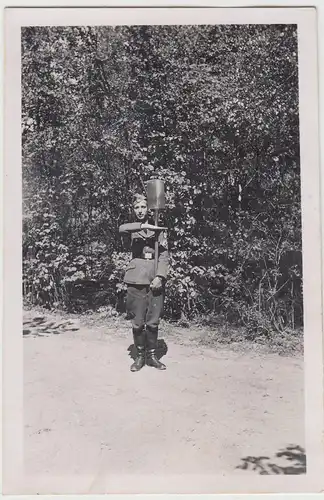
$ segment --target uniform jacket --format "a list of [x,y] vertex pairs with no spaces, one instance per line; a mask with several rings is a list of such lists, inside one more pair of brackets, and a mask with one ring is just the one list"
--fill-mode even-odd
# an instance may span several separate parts
[[[141,223],[138,222],[122,224],[119,228],[119,233],[130,233],[131,239],[131,243],[132,259],[126,268],[124,279],[125,283],[130,284],[149,285],[154,278],[154,265],[155,243],[155,232],[150,230],[140,230]],[[157,276],[166,279],[168,270],[168,249],[166,233],[164,232],[160,232],[158,237],[159,245],[159,254],[157,272]],[[152,258],[150,259],[145,259],[149,254]]]

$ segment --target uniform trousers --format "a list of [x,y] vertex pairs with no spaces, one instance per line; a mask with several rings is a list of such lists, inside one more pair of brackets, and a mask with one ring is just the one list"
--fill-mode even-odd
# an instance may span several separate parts
[[138,285],[128,284],[127,290],[126,307],[129,317],[132,321],[134,335],[141,344],[143,340],[142,335],[144,335],[144,328],[146,324],[147,331],[146,344],[149,349],[155,349],[157,340],[159,321],[163,313],[164,295],[164,288],[156,290],[152,290],[149,285]]

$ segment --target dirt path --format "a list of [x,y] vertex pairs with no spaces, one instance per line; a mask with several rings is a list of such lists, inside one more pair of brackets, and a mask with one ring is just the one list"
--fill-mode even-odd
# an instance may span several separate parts
[[161,331],[169,350],[163,360],[168,366],[164,373],[145,366],[139,373],[131,373],[129,367],[131,360],[127,349],[131,343],[129,327],[116,325],[112,322],[90,328],[84,325],[60,325],[54,316],[52,324],[36,320],[34,312],[26,312],[24,346],[25,368],[25,461],[28,472],[40,474],[84,474],[103,470],[107,473],[149,474],[157,471],[161,474],[195,473],[218,474],[296,474],[304,472],[303,391],[303,364],[301,358],[290,358],[273,355],[242,354],[222,349],[208,349],[186,341],[181,343],[174,335]]

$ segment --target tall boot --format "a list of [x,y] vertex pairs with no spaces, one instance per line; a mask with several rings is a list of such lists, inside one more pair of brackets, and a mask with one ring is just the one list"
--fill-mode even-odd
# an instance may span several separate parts
[[166,366],[161,362],[157,359],[156,354],[157,344],[158,332],[158,328],[147,327],[146,346],[146,364],[157,369],[161,370],[165,370]]
[[144,332],[143,328],[139,330],[133,328],[133,332],[134,344],[136,348],[137,352],[137,354],[133,364],[131,365],[130,369],[132,372],[136,372],[140,370],[145,364],[145,332]]

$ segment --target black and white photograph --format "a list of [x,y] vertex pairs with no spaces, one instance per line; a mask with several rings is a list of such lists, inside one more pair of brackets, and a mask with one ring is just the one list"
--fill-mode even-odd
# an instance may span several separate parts
[[[23,381],[23,470],[26,478],[73,477],[118,476],[146,478],[133,493],[155,493],[154,476],[165,477],[163,493],[173,493],[166,488],[169,476],[200,478],[196,490],[205,492],[203,477],[218,477],[252,484],[264,477],[305,476],[309,470],[306,431],[304,340],[305,299],[302,209],[300,82],[300,44],[298,22],[237,22],[208,21],[165,23],[109,23],[103,23],[24,25],[20,27],[21,124],[21,264]],[[121,479],[111,492],[129,492]]]

